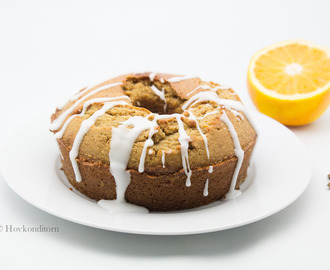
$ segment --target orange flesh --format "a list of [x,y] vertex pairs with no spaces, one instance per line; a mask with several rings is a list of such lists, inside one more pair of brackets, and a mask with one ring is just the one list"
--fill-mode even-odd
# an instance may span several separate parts
[[[296,44],[291,44],[275,48],[260,56],[255,64],[254,71],[256,77],[265,88],[278,93],[288,95],[309,93],[325,86],[330,80],[330,58],[325,52],[316,48],[312,48],[306,45]],[[286,70],[291,69],[291,73]]]

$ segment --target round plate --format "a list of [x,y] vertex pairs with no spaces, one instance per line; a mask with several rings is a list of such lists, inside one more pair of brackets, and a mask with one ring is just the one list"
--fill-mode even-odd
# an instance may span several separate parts
[[192,234],[223,230],[240,226],[260,220],[277,212],[289,205],[300,196],[308,185],[311,175],[311,163],[303,145],[291,131],[276,121],[259,113],[253,112],[252,114],[259,130],[259,136],[253,156],[253,165],[250,169],[248,179],[242,188],[244,193],[238,198],[223,202],[218,202],[205,207],[184,211],[160,213],[110,213],[91,200],[68,188],[68,184],[65,178],[58,169],[59,163],[58,159],[59,153],[54,137],[48,129],[49,123],[49,114],[41,114],[19,128],[2,147],[0,153],[0,166],[2,175],[10,187],[22,198],[33,205],[51,214],[80,224],[103,229],[130,233],[160,235],[171,235]]

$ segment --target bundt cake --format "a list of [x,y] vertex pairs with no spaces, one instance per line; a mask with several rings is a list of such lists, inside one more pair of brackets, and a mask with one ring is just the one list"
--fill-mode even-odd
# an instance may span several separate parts
[[236,197],[240,193],[239,187],[246,177],[252,151],[256,142],[257,134],[249,116],[236,93],[228,87],[211,82],[206,82],[197,77],[155,73],[141,73],[119,76],[94,86],[84,88],[70,99],[62,108],[58,107],[52,116],[50,129],[55,135],[60,149],[62,168],[67,178],[74,188],[91,199],[102,202],[112,202],[113,207],[135,205],[144,207],[151,211],[166,211],[188,209],[208,204],[220,199]]

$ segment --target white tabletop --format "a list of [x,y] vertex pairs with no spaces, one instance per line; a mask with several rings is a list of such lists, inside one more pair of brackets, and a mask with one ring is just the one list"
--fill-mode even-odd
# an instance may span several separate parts
[[[121,73],[141,71],[161,71],[182,74],[194,74],[206,79],[231,85],[239,94],[247,106],[254,109],[246,88],[246,73],[249,60],[258,49],[276,42],[291,39],[305,39],[330,47],[330,1],[205,1],[151,1],[1,1],[0,6],[0,144],[5,143],[15,126],[41,111],[52,112],[56,105],[90,82]],[[311,182],[302,196],[287,208],[269,218],[238,228],[206,234],[182,236],[146,236],[119,233],[91,228],[60,219],[31,206],[14,193],[0,177],[0,269],[68,269],[72,267],[79,269],[93,269],[130,266],[135,269],[164,269],[169,266],[177,268],[198,269],[206,267],[218,269],[329,269],[330,233],[330,191],[327,187],[327,176],[330,171],[330,108],[321,118],[310,125],[291,129],[304,143],[312,159],[313,172]],[[17,227],[57,227],[59,232],[8,232],[8,226]]]

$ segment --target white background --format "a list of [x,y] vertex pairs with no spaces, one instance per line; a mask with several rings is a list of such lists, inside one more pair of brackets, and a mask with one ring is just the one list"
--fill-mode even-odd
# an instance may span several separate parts
[[[255,1],[48,1],[8,1],[0,0],[0,143],[3,144],[16,126],[42,111],[52,112],[57,104],[90,82],[126,72],[155,71],[198,75],[204,79],[231,85],[239,94],[247,106],[253,109],[246,87],[246,73],[249,60],[254,53],[263,47],[279,41],[294,39],[304,39],[330,47],[330,1]],[[59,228],[60,233],[18,233],[0,232],[0,269],[68,269],[73,267],[79,269],[118,269],[127,266],[137,269],[164,269],[168,267],[194,269],[208,268],[221,269],[329,269],[330,235],[330,191],[327,187],[327,175],[330,171],[330,108],[322,117],[311,125],[290,129],[302,140],[310,154],[313,162],[313,177],[305,193],[288,208],[264,220],[238,228],[214,233],[186,236],[146,236],[125,234],[95,229],[72,223],[50,215],[30,205],[17,196],[0,177],[0,225],[29,226],[50,226]]]

